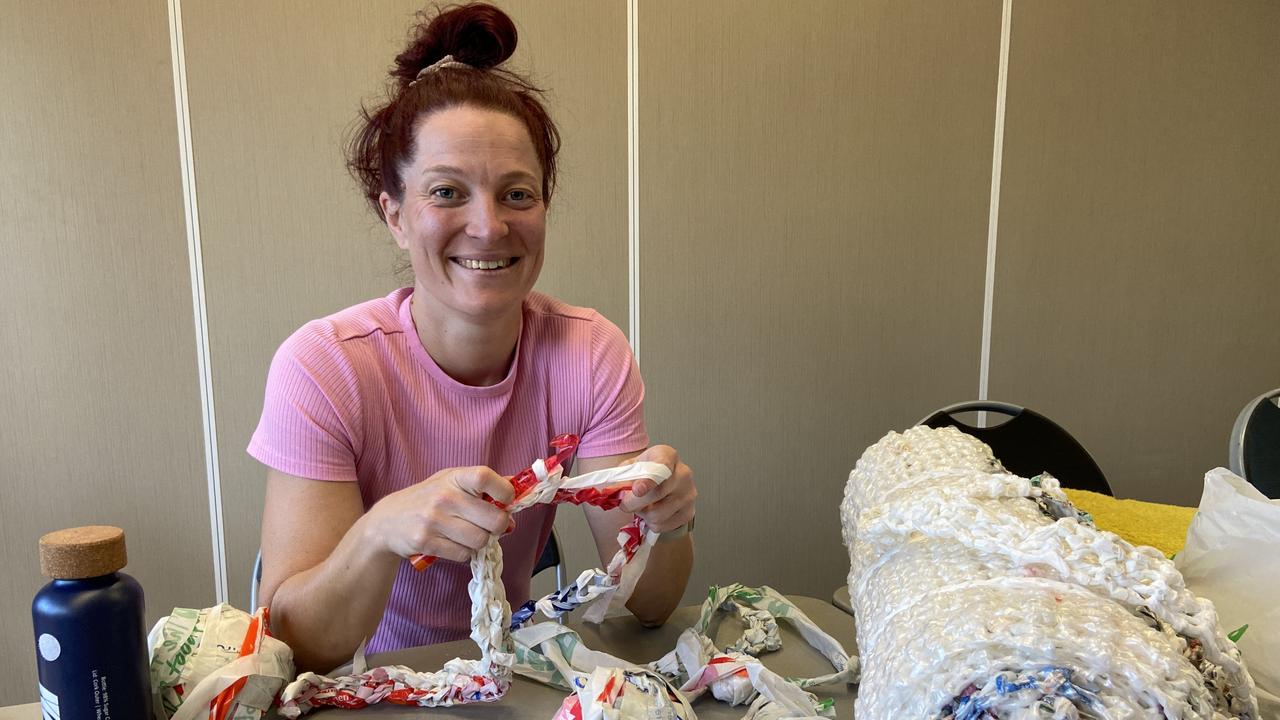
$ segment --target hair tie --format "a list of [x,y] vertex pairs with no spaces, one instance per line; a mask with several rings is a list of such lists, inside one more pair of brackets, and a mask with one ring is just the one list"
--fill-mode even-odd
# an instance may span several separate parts
[[451,55],[446,55],[434,63],[421,69],[415,78],[409,85],[412,85],[420,80],[425,76],[436,71],[447,68],[475,69],[474,67],[465,63],[458,61]]

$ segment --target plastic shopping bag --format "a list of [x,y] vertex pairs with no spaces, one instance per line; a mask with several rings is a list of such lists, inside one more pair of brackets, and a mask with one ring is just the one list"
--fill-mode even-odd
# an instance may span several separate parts
[[1256,684],[1264,717],[1280,717],[1280,602],[1280,500],[1270,500],[1245,480],[1222,467],[1206,473],[1204,489],[1199,509],[1190,526],[1185,547],[1174,559],[1190,590],[1214,602],[1223,628],[1249,627],[1237,642]]
[[154,713],[158,720],[260,720],[273,703],[280,689],[294,674],[292,651],[286,644],[269,635],[267,609],[262,607],[253,616],[224,603],[204,610],[175,608],[170,616],[161,619],[150,633],[152,686],[154,695]]

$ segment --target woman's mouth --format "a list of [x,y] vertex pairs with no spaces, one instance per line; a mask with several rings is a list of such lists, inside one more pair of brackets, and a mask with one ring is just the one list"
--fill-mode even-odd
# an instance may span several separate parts
[[486,271],[498,271],[512,266],[520,260],[519,256],[500,259],[474,259],[468,258],[454,257],[450,259],[455,263],[469,270]]

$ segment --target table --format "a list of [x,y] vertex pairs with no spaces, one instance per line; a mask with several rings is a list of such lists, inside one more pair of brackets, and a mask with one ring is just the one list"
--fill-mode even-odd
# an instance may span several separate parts
[[[428,720],[451,718],[510,718],[514,720],[549,720],[567,696],[567,692],[531,681],[517,675],[507,695],[499,702],[426,709],[388,705],[379,705],[360,710],[323,709],[303,716],[320,720],[373,717],[382,719],[409,718]],[[610,653],[637,664],[654,660],[672,649],[680,632],[697,621],[700,605],[679,608],[665,626],[645,630],[631,615],[609,618],[597,626],[576,622],[570,623],[589,648]],[[781,623],[782,649],[760,656],[765,665],[784,676],[807,677],[832,672],[830,664],[786,623]],[[478,648],[469,640],[372,655],[369,665],[404,664],[417,668],[434,670],[453,657],[478,657]],[[841,642],[850,655],[856,655],[854,618],[825,601],[803,596],[787,596],[813,621]],[[735,708],[716,701],[708,692],[693,705],[700,720],[740,720],[746,709],[743,705]],[[820,697],[835,698],[837,717],[852,718],[856,685],[833,685],[810,689]],[[741,627],[730,617],[720,622],[712,638],[720,648],[730,644],[741,634]]]
[[[509,718],[513,720],[550,720],[568,693],[516,676],[505,698],[497,703],[482,703],[445,708],[426,708],[380,705],[358,710],[323,709],[303,716],[320,720],[338,720],[342,718],[365,718],[430,720],[460,718]],[[590,648],[607,652],[638,664],[654,660],[673,648],[679,633],[696,622],[701,605],[678,608],[666,625],[646,630],[630,615],[609,618],[597,626],[578,622],[570,623]],[[760,656],[766,666],[785,676],[806,677],[830,673],[832,666],[787,623],[781,623],[782,649]],[[452,657],[478,657],[478,648],[469,640],[370,655],[370,665],[403,664],[422,669],[437,669]],[[854,617],[825,601],[803,596],[787,596],[820,627],[840,641],[851,656],[856,654]],[[715,700],[708,692],[693,705],[700,720],[740,720],[746,709],[744,705],[734,708]],[[821,698],[835,698],[837,718],[852,718],[856,685],[832,685],[810,689]],[[40,705],[36,703],[0,708],[0,720],[40,720]],[[729,617],[719,622],[712,639],[721,648],[738,638],[742,628]]]
[[833,591],[832,604],[850,615],[854,614],[851,602],[851,595],[847,585],[841,585]]

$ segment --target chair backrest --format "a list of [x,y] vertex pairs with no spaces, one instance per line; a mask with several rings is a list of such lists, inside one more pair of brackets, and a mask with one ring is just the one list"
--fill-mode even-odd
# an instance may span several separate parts
[[[1059,480],[1064,487],[1087,490],[1113,496],[1112,490],[1101,470],[1085,448],[1064,429],[1048,418],[1030,409],[1007,403],[987,401],[971,401],[948,406],[921,420],[918,424],[935,428],[954,427],[981,440],[988,445],[1007,470],[1028,478],[1046,471]],[[1010,417],[1007,421],[990,427],[980,428],[962,422],[954,416],[965,412],[993,412]]]
[[256,557],[252,572],[250,584],[250,594],[249,613],[255,613],[258,607],[260,586],[262,575],[262,557],[261,550],[259,550]]
[[1251,483],[1268,497],[1273,499],[1280,498],[1280,407],[1277,403],[1280,393],[1280,387],[1259,396],[1246,405],[1239,415],[1234,425],[1229,443],[1229,462],[1231,470]]
[[556,577],[556,590],[562,589],[565,585],[566,564],[560,550],[560,543],[556,529],[553,525],[542,553],[533,568],[532,575],[536,575],[548,568],[555,567]]

